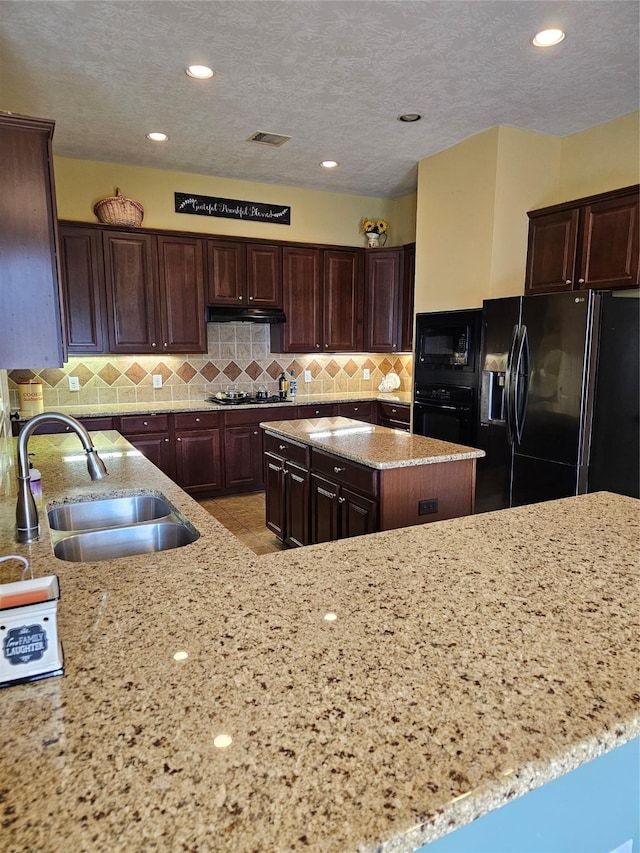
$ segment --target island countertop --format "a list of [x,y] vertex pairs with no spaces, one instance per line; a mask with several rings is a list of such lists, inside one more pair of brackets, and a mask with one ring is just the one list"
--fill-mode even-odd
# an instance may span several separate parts
[[327,417],[323,418],[263,422],[259,425],[266,431],[337,455],[376,469],[388,469],[480,458],[486,455],[483,450],[417,435],[400,430],[365,423],[345,417]]
[[[409,851],[637,736],[640,729],[637,707],[639,501],[605,492],[256,557],[116,433],[97,433],[95,440],[111,472],[107,481],[89,482],[75,435],[33,436],[46,502],[139,489],[162,492],[202,533],[196,543],[173,551],[99,563],[66,563],[53,558],[45,519],[40,542],[19,546],[13,541],[15,494],[10,458],[16,441],[0,442],[0,553],[28,555],[38,575],[55,573],[60,577],[59,632],[65,651],[65,676],[1,690],[0,777],[3,847],[7,851],[295,851]],[[215,746],[221,733],[232,739],[226,749]]]

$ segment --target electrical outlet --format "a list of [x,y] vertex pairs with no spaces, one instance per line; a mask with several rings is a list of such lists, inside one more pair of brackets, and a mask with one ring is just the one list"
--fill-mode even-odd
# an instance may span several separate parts
[[423,515],[430,514],[438,512],[438,498],[421,500],[420,500],[418,504],[418,515]]
[[163,379],[161,374],[153,374],[152,376],[153,384],[153,388],[157,389],[162,388],[163,383]]
[[78,376],[69,376],[69,391],[80,391],[80,384]]
[[369,380],[370,378],[370,369],[366,368],[364,368],[363,371],[363,379],[365,380]]
[[309,384],[312,380],[312,375],[311,370],[304,370],[304,382]]

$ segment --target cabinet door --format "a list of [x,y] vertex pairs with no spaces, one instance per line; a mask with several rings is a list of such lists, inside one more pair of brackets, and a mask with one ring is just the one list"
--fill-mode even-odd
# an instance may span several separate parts
[[283,540],[285,535],[285,488],[283,459],[271,453],[264,453],[264,460],[266,526],[275,533],[278,538]]
[[110,353],[150,353],[163,351],[158,344],[156,307],[158,298],[155,279],[157,275],[157,257],[155,236],[122,232],[103,231],[103,245],[107,298],[107,315]]
[[306,545],[310,544],[309,531],[309,472],[302,468],[287,461],[284,463],[285,519],[285,544],[293,547]]
[[70,354],[96,354],[108,351],[108,338],[106,330],[104,278],[101,233],[94,229],[59,225],[59,239],[62,281],[67,332],[68,348]]
[[404,352],[411,352],[413,347],[414,305],[415,275],[415,243],[404,247],[404,263],[400,304],[401,325],[400,332],[400,349]]
[[225,488],[240,490],[260,490],[263,486],[263,478],[262,437],[260,428],[257,422],[235,426],[226,426],[224,431],[225,451],[224,457],[225,471]]
[[586,206],[583,211],[582,251],[580,265],[580,275],[577,286],[583,288],[613,289],[623,287],[637,286],[640,282],[640,258],[639,197],[636,193],[630,196],[605,200]]
[[394,352],[398,350],[399,334],[399,323],[398,319],[401,263],[401,250],[367,250],[365,257],[365,281],[366,317],[364,337],[364,350],[371,352]]
[[280,307],[282,303],[282,248],[276,245],[248,244],[246,248],[246,274],[248,297],[249,304],[258,307]]
[[323,334],[325,351],[360,352],[363,348],[363,339],[362,335],[363,317],[362,283],[361,262],[362,256],[360,252],[325,250],[323,256],[324,282],[323,295],[324,311]]
[[220,430],[216,429],[202,430],[182,431],[176,434],[176,466],[177,482],[181,487],[190,492],[202,492],[218,490],[222,487],[221,453]]
[[151,434],[126,435],[127,440],[150,461],[163,472],[173,479],[175,475],[174,464],[174,458],[169,437],[165,433]]
[[317,249],[299,248],[285,246],[283,250],[283,308],[287,319],[286,323],[271,325],[271,352],[292,352],[297,353],[321,351],[322,333],[322,300],[321,251]]
[[357,494],[343,487],[338,498],[340,509],[340,538],[346,538],[371,533],[377,531],[377,502]]
[[59,367],[67,360],[61,308],[62,297],[57,266],[57,220],[53,179],[51,144],[54,122],[9,115],[0,115],[0,267],[0,369]]
[[315,544],[321,542],[334,541],[339,538],[340,506],[338,502],[339,487],[333,482],[312,473],[310,486],[311,496],[311,543]]
[[203,262],[203,242],[196,238],[188,238],[159,236],[157,240],[162,340],[162,352],[200,353],[207,351]]
[[243,306],[247,304],[245,282],[246,278],[245,269],[245,245],[240,242],[217,240],[209,239],[207,244],[208,293],[207,302],[212,305],[228,305]]
[[525,285],[525,293],[531,295],[560,291],[572,290],[576,276],[576,262],[579,210],[577,208],[531,217],[529,225],[529,231]]

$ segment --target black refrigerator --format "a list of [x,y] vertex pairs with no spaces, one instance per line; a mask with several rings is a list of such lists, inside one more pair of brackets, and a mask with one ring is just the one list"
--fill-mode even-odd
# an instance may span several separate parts
[[487,455],[477,463],[476,513],[521,505],[605,489],[637,497],[639,488],[639,359],[638,338],[640,301],[638,291],[603,292],[585,291],[484,301],[483,306],[483,327],[478,445]]

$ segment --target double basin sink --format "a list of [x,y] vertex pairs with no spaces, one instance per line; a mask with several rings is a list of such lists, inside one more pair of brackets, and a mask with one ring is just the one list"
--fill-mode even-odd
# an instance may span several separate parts
[[167,500],[163,495],[143,494],[128,495],[57,505],[47,512],[55,556],[62,560],[74,562],[93,562],[169,550],[187,545],[197,540],[200,534]]

